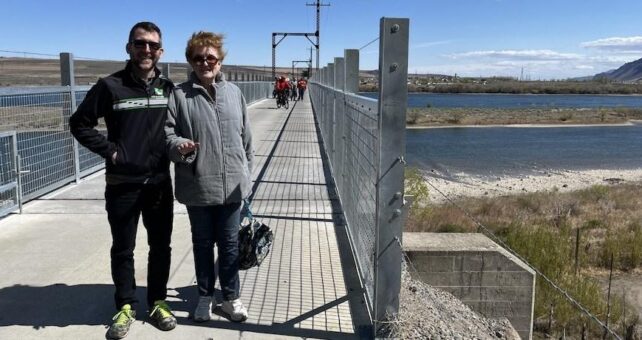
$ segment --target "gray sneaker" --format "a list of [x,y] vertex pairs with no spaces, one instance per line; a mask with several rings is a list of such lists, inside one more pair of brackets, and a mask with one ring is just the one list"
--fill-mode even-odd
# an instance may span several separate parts
[[203,322],[207,321],[211,319],[212,297],[210,296],[200,296],[199,299],[198,304],[194,312],[194,321],[199,322]]
[[117,314],[113,318],[114,322],[109,328],[107,332],[107,338],[112,339],[121,339],[125,337],[128,333],[131,325],[135,320],[136,312],[131,309],[131,305],[125,304]]
[[222,305],[221,304],[221,309],[227,314],[228,314],[231,320],[236,322],[240,322],[244,321],[248,318],[248,314],[247,310],[239,298],[229,301],[224,301]]

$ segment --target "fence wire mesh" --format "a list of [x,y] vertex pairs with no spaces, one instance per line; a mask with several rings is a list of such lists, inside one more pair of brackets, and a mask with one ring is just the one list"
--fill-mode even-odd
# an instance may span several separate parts
[[15,132],[0,132],[0,216],[3,216],[17,209],[19,204],[18,199],[18,186],[16,172],[17,169],[16,160],[17,162],[15,149],[16,145],[16,137]]
[[[78,164],[79,178],[104,168],[104,158],[77,144],[78,151],[77,160],[74,149],[75,143],[68,124],[70,116],[75,110],[74,103],[81,103],[89,89],[88,85],[72,89],[66,86],[41,88],[3,88],[0,95],[0,163],[0,189],[7,189],[0,191],[0,213],[4,205],[17,200],[17,192],[8,189],[11,170],[15,173],[16,165],[6,132],[15,131],[18,154],[21,160],[21,177],[22,201],[25,202],[54,190],[76,179],[76,164]],[[242,82],[237,83],[249,104],[270,96],[273,85],[269,82]],[[106,134],[104,120],[100,119],[97,129]]]
[[368,297],[368,304],[373,307],[375,292],[375,264],[376,238],[377,160],[379,156],[378,141],[379,137],[378,120],[378,104],[377,100],[343,92],[322,84],[311,82],[310,92],[315,112],[336,185],[341,199],[343,212],[349,226],[348,232],[352,242],[359,272]]
[[74,177],[73,154],[73,140],[68,130],[67,122],[71,111],[70,91],[51,92],[8,95],[0,96],[0,131],[16,130],[18,152],[21,160],[23,198],[27,200],[39,195],[51,189],[51,186],[61,185],[70,181]]

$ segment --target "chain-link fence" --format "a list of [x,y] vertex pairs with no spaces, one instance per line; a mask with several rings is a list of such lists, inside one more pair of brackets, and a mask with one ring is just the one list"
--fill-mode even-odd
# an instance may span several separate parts
[[[0,89],[0,217],[19,208],[22,203],[52,191],[68,183],[75,181],[104,167],[104,159],[76,142],[70,132],[68,122],[77,105],[81,103],[90,86],[73,86],[21,87]],[[272,82],[236,82],[249,104],[268,97],[272,90]],[[71,63],[61,69],[73,70],[73,60],[69,58],[61,58],[64,62]],[[100,119],[97,129],[106,133],[104,122]],[[73,75],[63,74],[61,79],[73,79]]]

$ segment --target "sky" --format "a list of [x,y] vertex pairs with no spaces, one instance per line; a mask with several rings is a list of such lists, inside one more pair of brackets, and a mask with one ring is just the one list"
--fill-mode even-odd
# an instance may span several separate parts
[[[369,43],[378,37],[380,17],[408,18],[410,22],[408,73],[432,73],[475,77],[506,76],[536,80],[559,79],[592,75],[619,67],[625,63],[642,58],[642,25],[638,16],[642,11],[642,0],[324,0],[320,20],[320,67],[343,55],[345,49],[360,49],[360,70],[370,70],[378,68],[379,42]],[[70,51],[77,59],[127,60],[125,45],[130,27],[138,21],[153,21],[162,29],[165,53],[160,61],[185,62],[184,51],[187,40],[193,32],[203,30],[225,34],[226,64],[272,67],[272,32],[314,33],[316,29],[316,8],[309,5],[317,0],[253,0],[169,1],[161,0],[141,2],[116,0],[100,1],[2,0],[0,27],[0,56],[17,57],[44,57]],[[276,66],[291,67],[294,61],[300,67],[305,67],[313,44],[304,37],[287,36],[276,48]]]

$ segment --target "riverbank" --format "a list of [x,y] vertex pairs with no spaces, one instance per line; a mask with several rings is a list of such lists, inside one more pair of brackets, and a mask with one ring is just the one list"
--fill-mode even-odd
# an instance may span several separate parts
[[582,189],[597,185],[616,185],[625,183],[642,182],[642,168],[630,170],[607,170],[603,169],[591,170],[543,170],[534,175],[526,175],[515,177],[494,177],[490,178],[463,174],[456,174],[450,178],[434,170],[425,171],[426,180],[429,184],[429,196],[430,202],[439,204],[465,197],[492,197],[546,191],[568,192]]
[[[636,288],[640,286],[642,259],[639,251],[642,247],[642,201],[639,194],[642,189],[642,168],[629,170],[543,170],[533,175],[511,176],[488,178],[463,174],[447,175],[432,170],[424,171],[429,199],[418,200],[427,206],[412,208],[404,231],[437,232],[480,232],[480,225],[497,236],[532,265],[594,313],[604,315],[606,311],[609,269],[611,265],[615,271],[611,292],[611,315],[613,323],[639,334],[638,326],[642,305],[642,290]],[[561,295],[538,278],[535,306],[535,314],[541,316],[535,323],[535,332],[547,331],[547,317],[552,307],[554,311],[553,325],[565,325],[564,329],[558,326],[554,333],[579,334],[586,320],[575,310],[559,300]],[[421,197],[422,190],[415,190],[416,197]],[[457,203],[450,205],[444,196]]]
[[631,121],[642,120],[642,109],[628,108],[529,108],[509,109],[487,108],[440,108],[428,107],[426,108],[411,108],[407,109],[406,122],[408,128],[441,127],[466,127],[470,126],[509,125],[571,126],[576,125],[614,125],[631,124]]

